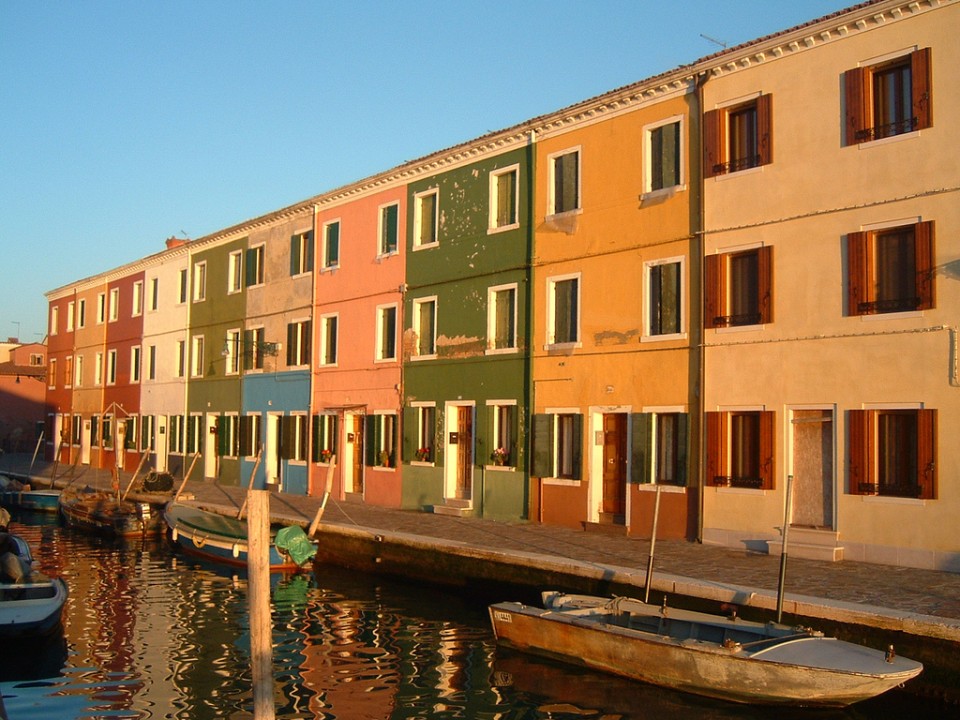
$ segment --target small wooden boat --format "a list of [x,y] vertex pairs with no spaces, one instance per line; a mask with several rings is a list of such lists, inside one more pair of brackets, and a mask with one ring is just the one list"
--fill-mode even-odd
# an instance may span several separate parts
[[0,475],[0,506],[12,509],[40,512],[57,512],[60,492],[59,490],[36,490],[29,484],[5,475]]
[[0,555],[0,639],[43,636],[58,627],[61,620],[62,610],[68,595],[67,585],[61,578],[50,578],[32,568],[33,560],[28,543],[22,537],[4,532],[0,541],[3,551]]
[[[164,519],[170,530],[170,538],[186,552],[211,561],[239,567],[247,565],[248,537],[246,522],[235,517],[213,512],[171,501],[165,508]],[[294,571],[309,562],[315,553],[314,545],[299,526],[278,529],[272,527],[269,554],[270,572]]]
[[161,513],[153,509],[149,503],[137,503],[126,501],[119,501],[114,494],[87,489],[74,493],[62,493],[60,499],[59,508],[68,526],[92,532],[126,538],[135,538],[157,535],[163,531],[163,522]]
[[628,598],[611,599],[543,592],[543,609],[507,601],[489,607],[495,638],[506,646],[583,665],[649,683],[734,702],[778,705],[845,706],[880,694],[919,675],[923,664],[896,655],[891,647],[887,653],[825,636],[815,630],[772,623],[760,623],[710,614],[656,606]]

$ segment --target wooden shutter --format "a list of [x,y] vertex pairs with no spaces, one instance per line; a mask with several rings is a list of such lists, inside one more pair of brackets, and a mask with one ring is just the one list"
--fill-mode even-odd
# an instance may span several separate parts
[[722,412],[705,412],[706,430],[706,485],[711,486],[717,484],[716,479],[725,477],[727,473],[727,412]]
[[703,150],[703,173],[704,179],[720,174],[714,168],[724,163],[721,127],[721,120],[722,112],[718,110],[712,110],[704,113],[702,122]]
[[222,457],[228,455],[230,449],[227,444],[228,437],[229,433],[226,432],[227,423],[225,421],[225,415],[217,415],[215,427],[217,444],[217,454]]
[[572,436],[573,434],[571,453],[573,469],[572,479],[579,480],[582,478],[582,455],[583,435],[582,431],[583,425],[583,416],[579,414],[572,415]]
[[281,417],[279,425],[280,435],[280,457],[283,459],[293,459],[293,441],[295,430],[294,426],[296,419],[294,416],[287,415]]
[[705,328],[714,328],[723,325],[716,319],[724,315],[724,292],[723,257],[718,254],[704,256],[704,318],[703,323]]
[[311,448],[310,457],[312,462],[320,462],[321,442],[320,427],[321,415],[314,413],[311,419],[311,431],[310,436]]
[[257,277],[255,261],[256,255],[256,251],[253,249],[247,249],[245,252],[245,286],[249,287],[256,284]]
[[911,54],[912,112],[917,121],[916,130],[931,127],[933,123],[932,100],[932,73],[931,52],[930,48],[922,48]]
[[757,250],[758,258],[758,306],[760,314],[760,324],[773,323],[773,279],[772,246],[762,246]]
[[862,314],[859,308],[860,303],[869,301],[871,293],[869,287],[868,246],[871,235],[867,232],[852,232],[847,235],[848,301],[847,311],[849,316],[857,316]]
[[868,492],[869,485],[872,481],[869,472],[869,443],[867,415],[869,411],[861,410],[850,410],[848,414],[848,441],[849,463],[849,493],[854,494],[864,494]]
[[845,145],[849,146],[856,145],[860,142],[856,135],[866,128],[870,113],[866,103],[867,99],[866,89],[868,85],[869,72],[867,68],[855,68],[844,72],[845,104]]
[[761,94],[756,100],[757,130],[758,134],[757,145],[760,165],[770,164],[773,160],[773,136],[772,113],[772,94]]
[[289,244],[290,248],[290,275],[293,276],[298,274],[300,269],[300,257],[301,251],[300,238],[299,234],[291,236]]
[[554,477],[554,414],[534,414],[532,428],[533,432],[532,445],[531,474],[536,477]]
[[916,287],[918,296],[920,301],[918,309],[930,309],[935,307],[935,269],[934,234],[933,221],[919,222],[915,227],[915,236],[914,240],[915,250]]
[[630,478],[633,483],[653,483],[653,474],[652,449],[653,417],[652,413],[636,413],[631,415],[631,471]]
[[676,440],[677,449],[676,466],[677,473],[676,480],[677,485],[686,486],[688,475],[687,467],[689,454],[688,450],[689,438],[689,413],[679,413],[676,417],[676,426],[675,430],[677,435]]
[[918,411],[917,430],[917,439],[918,443],[917,452],[918,483],[920,490],[919,498],[924,499],[935,499],[937,495],[937,411],[933,409],[922,409]]
[[295,359],[295,344],[297,340],[297,331],[298,327],[297,323],[289,323],[287,327],[286,361],[287,366],[292,366],[296,364]]
[[774,489],[775,485],[774,481],[776,469],[775,458],[775,411],[765,411],[760,413],[759,444],[760,456],[759,460],[761,483],[762,489]]
[[376,415],[366,415],[364,418],[364,447],[365,463],[368,467],[377,465],[378,448],[379,446],[377,435],[378,426]]
[[314,248],[315,244],[314,239],[314,234],[313,230],[311,230],[304,234],[304,242],[303,251],[305,255],[304,271],[313,272],[314,262]]

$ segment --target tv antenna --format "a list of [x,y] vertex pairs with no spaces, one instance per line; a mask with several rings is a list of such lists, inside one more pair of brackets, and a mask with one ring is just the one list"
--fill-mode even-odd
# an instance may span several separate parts
[[700,37],[701,37],[710,42],[717,45],[725,50],[728,46],[728,44],[700,32]]

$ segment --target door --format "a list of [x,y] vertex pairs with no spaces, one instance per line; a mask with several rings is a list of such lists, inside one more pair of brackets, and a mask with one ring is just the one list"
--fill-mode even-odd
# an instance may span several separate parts
[[816,528],[833,529],[834,439],[832,410],[794,410],[792,420],[793,442],[793,508],[791,524]]
[[457,408],[457,436],[456,455],[457,459],[456,480],[456,499],[472,499],[473,446],[473,406],[462,406]]
[[92,427],[92,423],[90,418],[83,419],[83,430],[81,434],[81,464],[90,465],[91,453]]
[[218,416],[214,414],[206,414],[206,427],[204,447],[204,475],[208,478],[216,478],[218,474],[218,435],[219,429]]
[[603,415],[603,491],[601,520],[618,524],[625,524],[626,504],[627,438],[627,414],[623,413]]
[[266,483],[271,484],[279,484],[281,477],[281,465],[282,461],[280,449],[281,437],[281,428],[282,414],[270,413],[267,417],[266,447],[264,457],[264,464]]
[[364,437],[363,431],[364,427],[364,416],[357,414],[348,415],[347,432],[347,446],[349,455],[348,476],[346,486],[346,492],[362,494],[364,490],[363,483]]
[[156,454],[155,465],[157,472],[162,473],[167,471],[167,455],[168,451],[167,430],[167,418],[164,414],[156,416],[157,427],[155,444],[156,442],[155,450]]

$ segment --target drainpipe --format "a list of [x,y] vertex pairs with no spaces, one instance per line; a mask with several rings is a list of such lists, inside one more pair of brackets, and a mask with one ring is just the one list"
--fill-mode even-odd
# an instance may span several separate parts
[[[313,262],[310,275],[311,281],[311,303],[309,315],[311,319],[311,358],[317,358],[317,345],[314,339],[317,333],[316,311],[317,303],[317,267],[319,260],[316,250],[319,237],[318,225],[319,205],[314,203],[312,210],[312,238]],[[309,375],[308,390],[308,418],[307,423],[308,433],[307,476],[307,485],[306,494],[310,496],[313,477],[315,472],[313,459],[315,454],[315,448],[313,448],[313,432],[311,431],[315,408],[314,381],[314,365],[311,360]]]
[[695,235],[698,239],[697,248],[699,264],[699,280],[697,297],[699,308],[698,315],[700,319],[698,330],[699,339],[698,348],[699,352],[697,402],[697,413],[699,429],[699,446],[697,455],[698,475],[698,495],[697,542],[703,543],[704,515],[704,497],[706,486],[705,470],[706,466],[705,379],[705,329],[703,314],[703,296],[705,285],[705,202],[704,155],[703,149],[704,141],[703,117],[704,95],[703,88],[709,77],[709,71],[705,70],[695,78],[698,127],[698,207],[698,226]]
[[[526,324],[528,341],[526,350],[528,359],[525,379],[527,400],[527,429],[524,448],[527,468],[532,470],[532,420],[536,404],[536,386],[533,380],[533,365],[534,361],[533,348],[533,314],[534,280],[533,261],[535,246],[535,230],[536,148],[537,138],[535,129],[530,129],[528,147],[529,159],[529,168],[527,184],[527,253]],[[543,478],[537,478],[537,524],[543,524]],[[527,481],[529,487],[530,475],[528,470]]]

